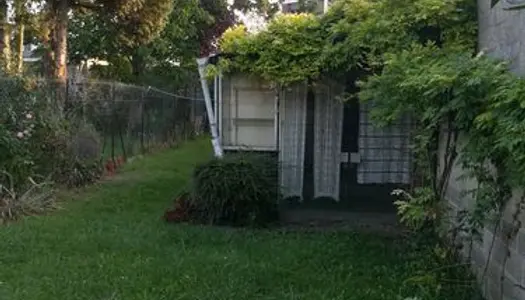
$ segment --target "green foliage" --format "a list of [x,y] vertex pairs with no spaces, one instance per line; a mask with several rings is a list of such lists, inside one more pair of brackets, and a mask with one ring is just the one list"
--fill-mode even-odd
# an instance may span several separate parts
[[53,112],[54,108],[33,89],[31,82],[17,79],[9,80],[4,79],[0,83],[2,87],[0,99],[0,170],[9,173],[14,186],[21,187],[27,183],[28,178],[34,176],[39,170],[40,163],[49,159],[42,150],[45,146],[43,137],[55,131],[60,131],[58,128],[54,127],[56,114]]
[[490,59],[483,57],[472,58],[470,54],[434,46],[420,46],[416,45],[410,49],[388,56],[382,73],[369,77],[367,81],[361,84],[362,90],[359,95],[362,101],[373,101],[377,107],[373,113],[375,118],[383,124],[393,121],[404,115],[418,116],[414,120],[417,130],[414,134],[416,144],[415,149],[426,160],[425,165],[429,167],[425,172],[427,179],[437,184],[434,186],[437,198],[442,198],[444,182],[439,180],[437,170],[431,167],[438,155],[437,140],[442,126],[446,126],[448,139],[446,152],[453,158],[459,132],[471,132],[474,128],[476,118],[485,111],[490,100],[490,93],[496,89],[508,76],[503,65],[496,64]]
[[240,226],[263,226],[278,220],[278,213],[277,206],[280,194],[278,186],[277,173],[277,164],[274,160],[255,154],[232,154],[220,159],[215,159],[197,167],[194,172],[191,193],[195,208],[198,212],[197,220],[213,224]]
[[411,262],[412,275],[405,279],[401,289],[403,295],[418,295],[414,299],[423,300],[435,300],[466,299],[479,300],[483,299],[480,292],[474,275],[470,269],[469,263],[457,263],[461,260],[456,254],[449,252],[450,248],[442,244],[429,243],[427,239],[418,243],[412,243],[412,241],[405,241],[415,250],[409,251],[405,259]]
[[57,183],[63,184],[70,188],[83,187],[97,182],[103,176],[103,168],[101,160],[84,160],[73,156],[63,160],[64,161],[58,161],[57,170],[54,175],[57,179]]
[[343,0],[335,3],[326,16],[324,16],[325,23],[329,24],[328,31],[328,39],[331,43],[326,46],[324,59],[331,69],[342,70],[348,70],[360,65],[364,66],[381,68],[384,54],[401,50],[414,43],[423,43],[431,42],[450,47],[472,48],[476,42],[476,10],[475,1],[467,0],[426,0],[406,1],[384,0],[377,1],[357,0]]
[[285,84],[317,77],[321,74],[331,76],[346,76],[349,71],[364,70],[377,72],[383,67],[385,53],[401,51],[413,44],[423,45],[430,42],[440,46],[452,49],[472,49],[476,43],[476,8],[473,0],[425,0],[409,1],[381,0],[377,1],[357,0],[339,0],[332,5],[328,13],[320,17],[306,14],[278,16],[268,24],[266,28],[260,32],[251,34],[245,33],[243,27],[233,28],[225,33],[220,44],[221,51],[231,57],[220,63],[223,72],[240,71],[260,76],[272,82]]
[[98,27],[104,31],[108,30],[113,33],[120,47],[125,47],[130,49],[147,44],[157,37],[163,30],[173,6],[173,0],[121,0],[117,1],[96,1],[99,6],[95,11],[99,17]]
[[232,8],[240,11],[245,13],[253,11],[258,11],[264,18],[268,19],[274,16],[279,10],[279,1],[263,0],[234,0],[233,3]]
[[5,79],[1,81],[0,108],[0,171],[4,174],[10,174],[0,176],[0,184],[9,185],[18,193],[28,189],[28,178],[35,178],[51,176],[52,179],[70,186],[77,186],[89,184],[100,178],[101,174],[99,138],[94,130],[85,125],[75,125],[75,117],[69,115],[67,120],[57,108],[46,85],[31,80],[13,79]]
[[397,208],[401,223],[405,225],[410,229],[417,232],[427,228],[434,229],[440,221],[439,218],[443,216],[444,208],[444,203],[441,202],[440,199],[436,199],[430,188],[416,188],[413,195],[403,190],[395,190],[392,194],[398,197],[398,200],[393,203]]
[[[159,24],[165,26],[160,27],[144,24],[144,26],[159,30],[146,41],[142,38],[136,41],[134,36],[129,36],[129,30],[133,29],[131,24],[115,22],[112,14],[101,14],[96,11],[78,11],[71,17],[69,32],[69,58],[76,62],[90,58],[96,58],[108,61],[109,66],[99,66],[94,68],[93,72],[94,76],[100,78],[154,85],[172,89],[178,88],[187,78],[187,74],[196,70],[195,59],[199,54],[202,44],[213,45],[218,35],[213,29],[218,20],[231,13],[225,0],[171,0],[171,7],[164,10],[155,20],[162,20],[159,16],[166,17],[165,23]],[[141,16],[135,22],[144,22],[148,21]],[[90,43],[95,39],[99,43]]]
[[[105,22],[101,15],[95,13],[90,11],[85,12],[78,12],[72,16],[69,22],[68,35],[68,57],[72,62],[79,63],[84,60],[92,58],[106,59],[112,57],[119,51],[114,32],[112,32],[111,27],[105,26]],[[97,43],[93,43],[93,41],[97,41]]]
[[88,124],[84,122],[79,122],[81,123],[74,126],[70,125],[66,134],[58,136],[54,139],[55,146],[55,150],[60,149],[59,153],[53,155],[53,170],[52,177],[57,183],[62,184],[70,188],[87,186],[96,182],[102,177],[104,169],[102,163],[100,139],[98,132]]
[[257,75],[268,81],[284,85],[310,78],[316,78],[320,72],[320,58],[323,42],[319,20],[316,16],[309,14],[280,15],[270,22],[265,30],[254,34],[247,33],[244,26],[235,27],[225,32],[220,42],[220,48],[223,53],[230,53],[234,55],[230,61],[222,62],[221,67],[225,70],[238,71]]
[[[433,198],[436,202],[445,201],[445,193],[453,166],[459,163],[468,172],[466,176],[475,179],[478,185],[471,193],[472,204],[468,210],[456,216],[449,216],[444,212],[436,218],[446,223],[452,217],[448,225],[452,227],[452,234],[448,247],[455,249],[456,238],[460,231],[472,239],[481,237],[480,230],[493,223],[497,232],[505,209],[513,209],[512,228],[504,233],[506,242],[512,242],[522,225],[519,216],[523,208],[523,199],[513,207],[508,207],[515,190],[523,190],[525,183],[522,175],[525,170],[525,140],[522,133],[525,128],[525,116],[523,112],[525,92],[525,80],[511,75],[505,63],[492,60],[481,54],[475,57],[456,48],[439,48],[433,45],[413,46],[409,49],[388,55],[382,73],[372,76],[361,85],[361,98],[365,101],[371,101],[376,105],[375,117],[386,124],[405,114],[411,115],[416,124],[413,142],[419,166],[425,169],[427,187],[432,189],[431,198],[424,195],[416,197],[409,202],[398,202],[399,211],[403,219],[415,223],[433,212],[433,206],[414,206],[409,203],[421,204]],[[504,257],[503,269],[507,261],[509,254]],[[465,136],[460,143],[459,135]]]
[[[494,182],[500,185],[504,182],[510,186],[516,187],[522,184],[522,177],[518,175],[524,171],[525,160],[519,154],[525,145],[523,138],[518,134],[524,115],[514,107],[519,107],[524,90],[524,82],[509,74],[505,64],[494,61],[481,55],[474,57],[467,53],[431,46],[416,46],[396,54],[389,55],[382,73],[371,77],[361,85],[362,90],[360,96],[363,101],[373,101],[378,108],[373,112],[377,120],[387,123],[396,119],[405,114],[416,116],[415,149],[432,159],[425,165],[430,166],[437,155],[437,147],[428,150],[429,140],[436,136],[443,125],[447,128],[447,133],[456,136],[461,132],[468,136],[468,141],[461,149],[453,139],[449,140],[445,152],[462,152],[462,164],[474,173],[480,184]],[[495,177],[490,175],[487,163],[491,163],[500,173]],[[442,174],[429,174],[430,180],[436,182]],[[489,198],[496,197],[504,191],[494,193],[485,193]],[[436,190],[436,196],[442,198],[442,190]],[[483,189],[478,189],[477,194],[481,196]]]

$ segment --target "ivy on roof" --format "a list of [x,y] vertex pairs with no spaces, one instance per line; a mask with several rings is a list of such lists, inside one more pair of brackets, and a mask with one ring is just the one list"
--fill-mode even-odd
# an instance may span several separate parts
[[311,14],[288,14],[278,16],[269,23],[265,30],[257,33],[249,33],[243,25],[231,28],[225,32],[220,41],[221,53],[229,55],[230,59],[220,59],[219,66],[223,72],[234,71],[258,75],[264,79],[275,83],[285,85],[303,80],[307,78],[316,78],[320,73],[321,63],[320,59],[324,41],[320,29],[320,19]]
[[433,44],[442,47],[473,49],[476,42],[476,26],[475,3],[471,0],[340,0],[335,2],[327,13],[321,16],[306,13],[280,15],[271,20],[265,29],[256,33],[250,33],[241,25],[231,28],[224,33],[219,43],[221,53],[226,54],[212,70],[224,72],[241,72],[255,75],[275,84],[285,85],[309,79],[315,79],[322,75],[334,77],[347,74],[357,69],[367,69],[374,73],[382,68],[387,54],[396,52],[416,44]]

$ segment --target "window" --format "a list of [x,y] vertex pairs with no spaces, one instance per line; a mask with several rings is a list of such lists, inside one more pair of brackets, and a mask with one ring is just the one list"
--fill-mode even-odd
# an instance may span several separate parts
[[225,149],[247,149],[267,151],[271,151],[276,150],[276,101],[275,92],[260,81],[255,79],[245,78],[237,76],[229,79],[229,83],[223,85],[221,134],[222,144]]

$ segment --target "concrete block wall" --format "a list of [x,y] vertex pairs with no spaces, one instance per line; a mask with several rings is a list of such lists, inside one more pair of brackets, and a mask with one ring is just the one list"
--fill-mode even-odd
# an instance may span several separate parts
[[491,0],[478,0],[479,38],[479,44],[480,50],[483,50],[490,55],[510,61],[512,70],[519,74],[525,74],[525,0],[500,0],[498,4],[491,9]]
[[[465,253],[470,250],[472,266],[482,285],[482,290],[486,298],[492,300],[525,300],[525,271],[525,229],[520,229],[515,241],[506,241],[504,233],[511,227],[510,223],[514,204],[510,202],[505,217],[496,233],[495,228],[492,224],[482,230],[482,240],[474,242],[471,249],[466,249]],[[510,61],[512,70],[518,74],[525,74],[525,10],[505,10],[509,5],[508,0],[502,0],[494,7],[490,8],[490,0],[478,0],[479,32],[479,48],[492,56]],[[476,182],[472,180],[462,180],[458,178],[466,172],[456,165],[453,170],[447,191],[447,197],[453,212],[471,208],[473,204],[471,198],[464,196],[462,192],[476,188]],[[505,256],[507,260],[504,266]],[[481,278],[485,272],[485,278]]]
[[[511,241],[506,241],[505,236],[505,232],[511,228],[511,219],[508,215],[502,222],[498,231],[492,224],[487,226],[481,230],[481,236],[480,240],[475,239],[472,245],[472,249],[469,248],[470,243],[465,238],[464,251],[465,258],[469,254],[473,270],[480,282],[483,294],[489,300],[525,300],[525,229],[521,228],[515,239]],[[464,204],[469,200],[460,200],[465,198],[463,197],[457,198],[448,198],[452,212],[458,212],[463,209],[468,209],[468,205]]]
[[[481,230],[483,238],[473,243],[472,249],[468,249],[469,243],[465,243],[465,254],[470,252],[473,269],[481,283],[484,296],[490,300],[525,300],[525,228],[520,229],[515,239],[511,241],[506,241],[505,234],[511,227],[513,213],[522,192],[514,191],[515,196],[505,211],[503,221],[497,231],[493,225],[489,225]],[[511,70],[519,75],[525,75],[525,7],[519,7],[519,4],[525,4],[525,0],[501,0],[495,7],[491,8],[490,0],[478,0],[479,34],[479,49],[491,56],[507,60],[511,63]],[[471,197],[465,196],[463,192],[476,188],[476,182],[472,180],[459,179],[466,172],[457,164],[453,169],[446,195],[450,205],[452,213],[474,207]],[[525,224],[525,217],[521,216],[523,224]],[[486,273],[485,279],[481,278],[483,273]],[[507,262],[503,264],[506,256]]]

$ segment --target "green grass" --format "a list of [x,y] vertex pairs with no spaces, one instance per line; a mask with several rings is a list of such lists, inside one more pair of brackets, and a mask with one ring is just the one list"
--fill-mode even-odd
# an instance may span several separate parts
[[164,209],[169,206],[174,195],[184,187],[195,164],[210,157],[208,141],[195,141],[178,150],[172,150],[132,162],[119,177],[88,189],[68,199],[63,209],[48,216],[30,217],[18,223],[0,228],[0,300],[104,300],[247,299],[288,299],[323,300],[327,299],[396,300],[405,279],[412,275],[411,256],[404,245],[391,239],[356,233],[317,233],[230,229],[166,224],[161,219]]

